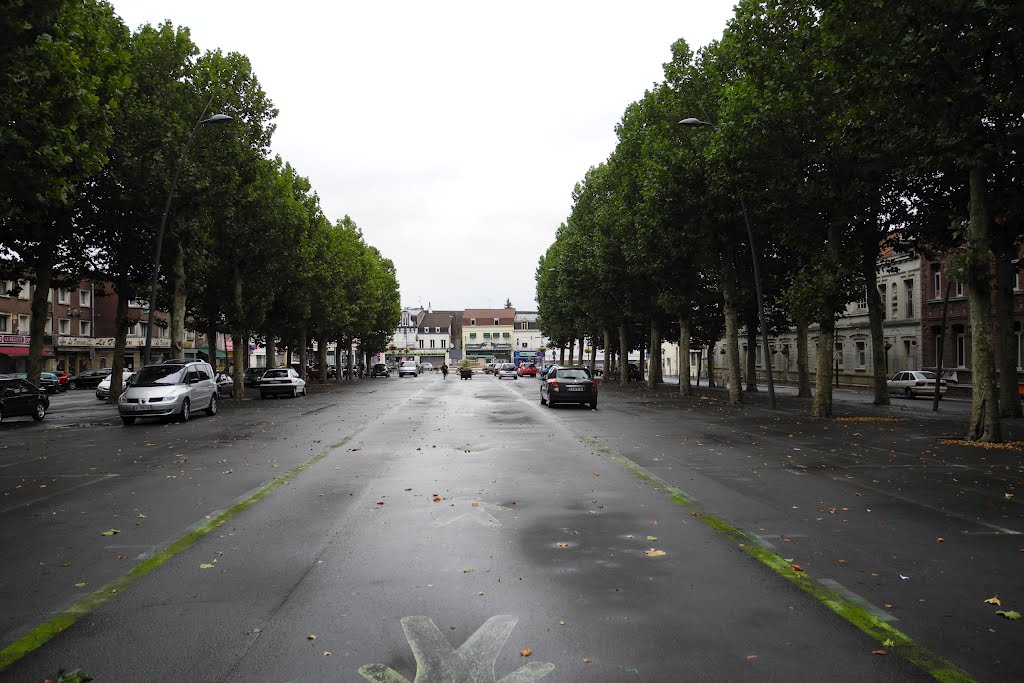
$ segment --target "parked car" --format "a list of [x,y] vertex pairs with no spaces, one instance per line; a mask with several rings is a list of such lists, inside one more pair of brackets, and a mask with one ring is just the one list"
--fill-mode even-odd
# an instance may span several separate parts
[[516,366],[512,363],[501,363],[495,373],[498,379],[510,378],[515,379],[519,378]]
[[370,375],[373,377],[390,377],[390,370],[387,365],[381,363],[377,363],[372,366]]
[[273,368],[266,371],[261,378],[259,386],[261,399],[265,399],[269,396],[287,396],[296,397],[300,395],[306,396],[306,383],[294,368]]
[[604,369],[602,365],[597,365],[594,369],[593,375],[596,377],[603,377],[604,371]]
[[47,393],[54,394],[61,390],[58,377],[55,373],[45,372],[40,372],[40,387]]
[[496,373],[499,365],[498,363],[491,362],[485,364],[483,369],[485,374],[492,374]]
[[266,369],[267,368],[253,367],[249,367],[243,373],[243,386],[249,388],[259,388],[259,381]]
[[218,396],[222,398],[226,396],[232,398],[234,397],[234,382],[232,377],[226,372],[218,372],[215,377]]
[[65,371],[61,370],[57,370],[52,373],[57,376],[59,384],[58,385],[58,389],[61,393],[67,391],[69,384],[70,377]]
[[460,376],[460,380],[473,378],[473,368],[470,366],[460,366],[459,371]]
[[556,404],[567,403],[589,404],[591,408],[596,410],[598,397],[598,382],[591,377],[589,371],[583,366],[566,366],[564,367],[553,367],[548,373],[540,388],[540,403],[553,408]]
[[0,423],[14,416],[30,416],[38,422],[44,418],[49,406],[49,398],[44,390],[30,383],[26,380],[8,375],[0,375]]
[[99,368],[101,369],[87,370],[83,371],[76,375],[69,378],[69,389],[80,389],[95,388],[106,378],[110,376],[112,372],[112,368]]
[[539,379],[546,379],[549,372],[553,369],[557,369],[558,365],[553,363],[544,366],[538,375]]
[[121,395],[118,400],[119,415],[126,426],[134,424],[138,417],[175,417],[183,423],[190,419],[193,407],[205,410],[211,417],[217,413],[218,403],[214,369],[205,361],[168,360],[163,363],[144,366],[130,385]]
[[[902,371],[893,375],[886,383],[889,394],[900,394],[909,399],[919,396],[934,397],[936,374],[930,371]],[[940,400],[946,391],[946,380],[940,380],[939,387]]]
[[535,363],[525,363],[520,366],[519,371],[519,376],[537,376],[537,369]]
[[336,378],[338,373],[336,365],[328,365],[328,373],[327,375],[329,379]]
[[398,370],[399,378],[409,375],[416,377],[419,375],[415,361],[408,360],[406,361],[401,361]]
[[[113,374],[108,374],[100,383],[96,388],[96,397],[100,400],[105,400],[109,397]],[[126,390],[132,378],[135,374],[132,370],[122,370],[122,393]]]

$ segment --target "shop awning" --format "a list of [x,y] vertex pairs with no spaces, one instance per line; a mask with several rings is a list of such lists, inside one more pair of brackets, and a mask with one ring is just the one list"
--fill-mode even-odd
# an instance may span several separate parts
[[0,346],[0,354],[7,355],[13,357],[17,356],[22,357],[29,355],[29,346]]

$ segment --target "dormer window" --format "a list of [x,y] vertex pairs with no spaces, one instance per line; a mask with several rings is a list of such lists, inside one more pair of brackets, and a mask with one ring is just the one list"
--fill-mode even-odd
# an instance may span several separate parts
[[476,324],[476,319],[474,318],[473,317],[470,321],[470,325],[473,326],[477,325]]
[[497,326],[500,324],[498,318],[495,318],[494,321],[494,325]]

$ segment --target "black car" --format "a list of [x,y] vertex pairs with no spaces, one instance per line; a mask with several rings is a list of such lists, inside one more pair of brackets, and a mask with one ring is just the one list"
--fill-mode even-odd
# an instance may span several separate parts
[[372,365],[370,376],[373,377],[390,377],[390,369],[386,365],[382,363]]
[[49,406],[49,398],[43,390],[23,379],[0,375],[0,422],[15,416],[31,416],[34,420],[39,421],[43,419]]
[[103,368],[99,369],[82,371],[77,375],[70,377],[68,383],[70,389],[95,389],[103,380],[111,375],[111,368]]
[[258,388],[259,386],[260,379],[267,368],[251,367],[245,370],[243,374],[243,386],[249,388]]
[[587,368],[580,366],[560,366],[550,369],[540,388],[540,403],[553,408],[557,404],[568,403],[589,404],[591,408],[596,410],[598,395],[598,382],[592,378]]

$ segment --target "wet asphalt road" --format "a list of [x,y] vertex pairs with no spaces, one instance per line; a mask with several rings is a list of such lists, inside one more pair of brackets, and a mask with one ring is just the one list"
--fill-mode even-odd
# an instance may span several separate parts
[[[688,401],[632,389],[603,391],[600,409],[539,406],[536,381],[429,376],[315,387],[306,398],[223,402],[220,414],[181,424],[146,423],[124,429],[110,410],[83,392],[60,395],[44,423],[14,422],[0,426],[0,637],[4,648],[75,604],[90,603],[79,620],[0,673],[0,681],[39,681],[59,668],[81,667],[99,680],[413,681],[510,680],[593,681],[760,680],[916,680],[929,675],[800,591],[795,571],[773,572],[743,549],[756,542],[980,680],[1015,680],[1024,672],[1020,625],[994,614],[1024,605],[1020,454],[940,445],[936,437],[963,429],[916,407],[877,409],[856,401],[836,407],[854,416],[899,418],[900,422],[810,421],[797,399],[785,399],[779,412],[724,406],[713,392]],[[643,482],[644,471],[676,487],[698,506],[679,505],[662,486]],[[718,519],[752,535],[749,545],[714,530]],[[122,579],[137,565],[149,571],[129,582]],[[982,602],[998,594],[1002,608]]]

